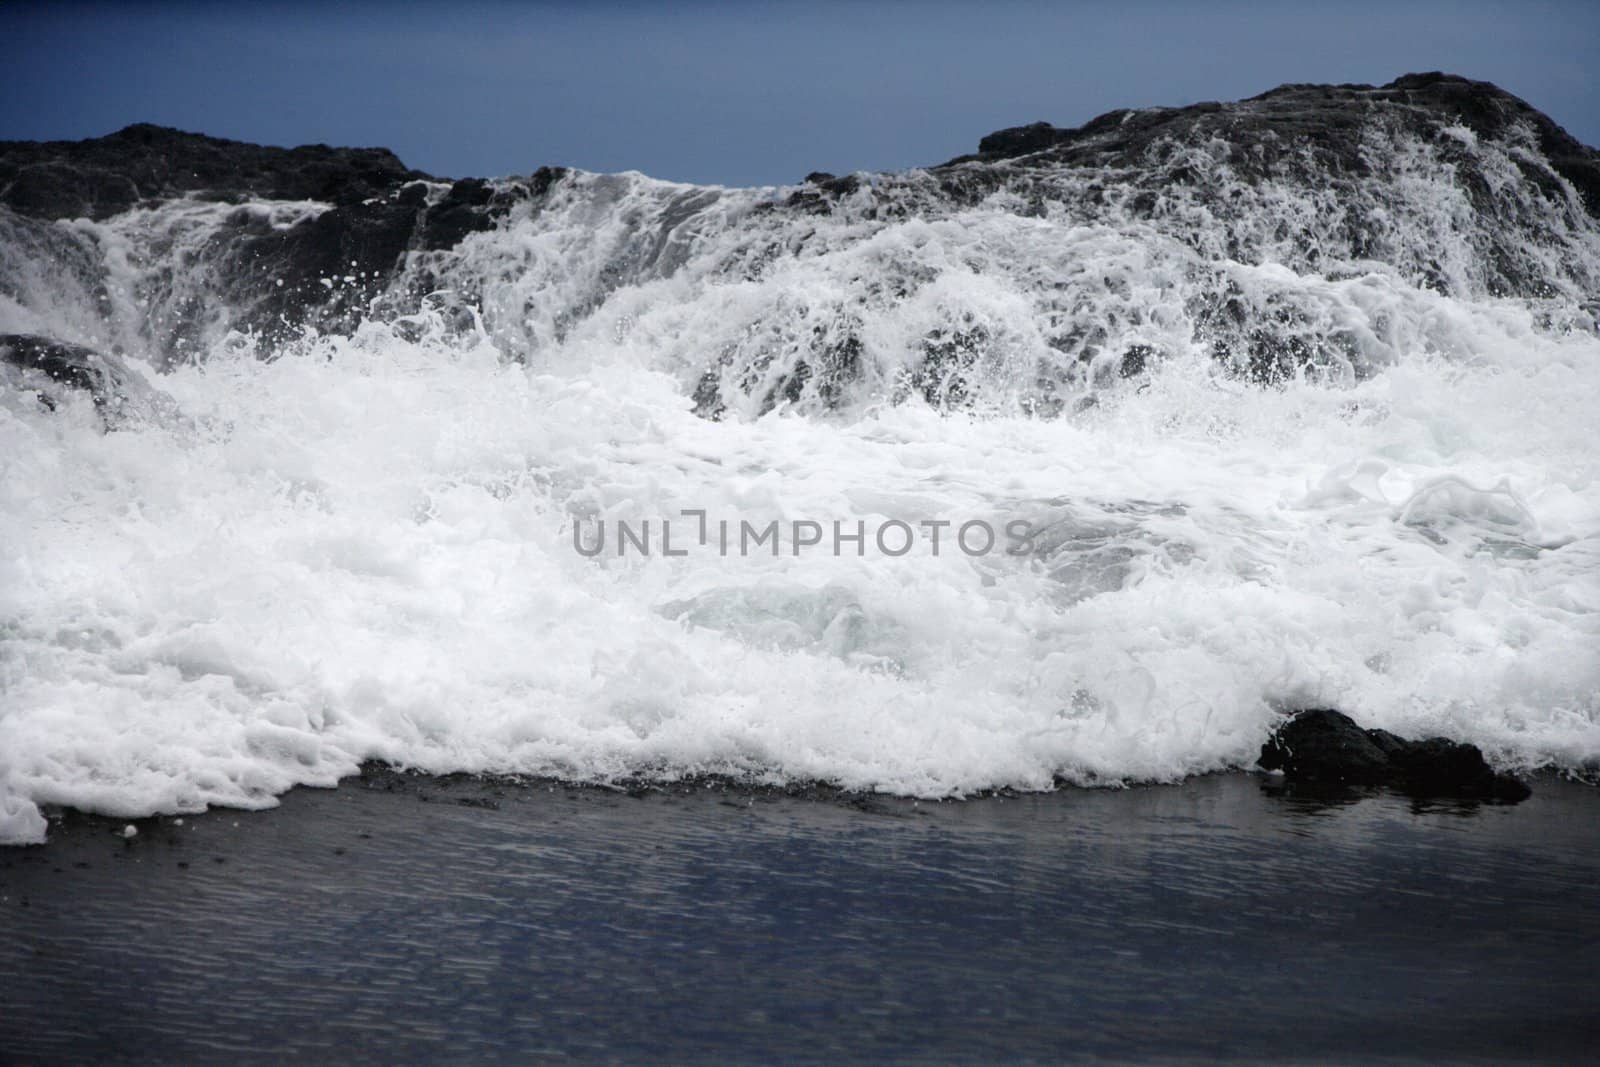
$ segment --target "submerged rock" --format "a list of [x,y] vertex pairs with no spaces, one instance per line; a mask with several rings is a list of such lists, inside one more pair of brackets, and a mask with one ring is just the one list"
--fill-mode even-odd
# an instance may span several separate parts
[[1409,741],[1383,730],[1365,730],[1341,712],[1328,709],[1301,710],[1277,729],[1262,749],[1258,763],[1266,770],[1281,770],[1287,778],[1326,784],[1388,785],[1418,796],[1444,796],[1492,800],[1515,803],[1532,795],[1528,786],[1516,778],[1493,771],[1476,746],[1437,738]]

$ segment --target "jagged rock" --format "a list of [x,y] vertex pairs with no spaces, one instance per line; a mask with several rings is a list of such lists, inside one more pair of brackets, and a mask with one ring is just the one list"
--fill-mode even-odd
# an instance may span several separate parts
[[[201,250],[230,328],[254,332],[270,346],[309,327],[348,334],[400,272],[407,252],[450,250],[469,234],[492,229],[516,202],[545,194],[565,171],[544,167],[525,180],[494,182],[471,178],[448,184],[406,166],[387,149],[348,149],[314,145],[289,149],[249,144],[141,124],[104,137],[77,142],[0,142],[0,207],[38,227],[59,219],[104,219],[129,209],[177,198],[244,205],[251,201],[310,201],[333,205],[286,228],[276,228],[245,207],[227,218]],[[207,301],[171,308],[151,330],[167,362],[186,358],[217,309]],[[174,271],[193,271],[196,263],[173,263]]]
[[423,245],[431,249],[451,248],[468,234],[491,228],[493,223],[484,212],[472,210],[488,205],[495,192],[489,183],[481,179],[468,178],[455,182],[447,194],[430,213],[423,231]]
[[839,177],[827,172],[817,171],[807,175],[801,188],[790,195],[784,203],[788,208],[808,213],[826,212],[830,202],[847,196],[861,187],[861,179],[855,174]]
[[[1170,207],[1172,189],[1192,190],[1215,218],[1249,220],[1260,207],[1217,185],[1219,175],[1246,188],[1276,185],[1333,193],[1333,203],[1347,206],[1318,218],[1303,234],[1283,233],[1313,268],[1334,248],[1346,259],[1373,258],[1400,266],[1427,287],[1450,293],[1457,284],[1422,248],[1395,249],[1380,220],[1352,207],[1398,184],[1405,162],[1373,137],[1397,131],[1449,164],[1477,219],[1460,235],[1471,239],[1488,296],[1549,297],[1566,282],[1581,290],[1595,281],[1582,273],[1555,279],[1528,249],[1542,240],[1527,232],[1528,191],[1547,201],[1546,217],[1560,216],[1566,196],[1560,180],[1570,183],[1590,219],[1600,219],[1600,152],[1583,145],[1527,103],[1489,83],[1436,72],[1406,75],[1385,85],[1286,85],[1241,102],[1111,111],[1073,129],[1040,123],[999,131],[982,139],[979,151],[934,168],[948,196],[974,203],[1003,188],[1023,192],[1031,179],[1048,189],[1065,173],[1094,171],[1114,177],[1089,192],[1138,217],[1159,220]],[[1270,381],[1315,353],[1292,318],[1240,332],[1230,322],[1226,294],[1212,306],[1200,310],[1222,341],[1219,355],[1248,366],[1252,377]],[[1507,146],[1523,186],[1509,189],[1501,176],[1487,171],[1471,140]],[[1242,243],[1229,255],[1249,261],[1253,251]],[[1521,150],[1526,136],[1544,159]]]
[[408,168],[389,150],[380,148],[354,149],[312,145],[289,149],[226,140],[139,123],[101,138],[72,142],[0,142],[0,201],[19,213],[44,218],[103,218],[141,202],[198,193],[202,199],[238,200],[247,198],[320,201],[335,204],[353,204],[388,193],[400,184],[429,176]]
[[[1026,360],[1030,379],[1011,394],[1022,409],[1046,416],[1095,402],[1092,394],[1198,348],[1238,377],[1272,386],[1301,376],[1356,382],[1432,341],[1393,331],[1391,310],[1374,311],[1316,283],[1365,279],[1470,298],[1527,298],[1541,318],[1590,330],[1600,275],[1592,252],[1600,210],[1600,157],[1521,100],[1489,84],[1445,74],[1414,74],[1380,87],[1287,85],[1242,102],[1112,111],[1072,130],[1041,122],[989,134],[976,153],[927,170],[869,176],[814,172],[786,196],[745,200],[708,189],[645,193],[621,215],[593,280],[531,325],[506,308],[499,327],[482,314],[484,275],[455,270],[461,246],[529,201],[535,218],[558,184],[606,212],[620,177],[574,177],[550,167],[518,180],[434,180],[380,149],[269,148],[140,125],[86,142],[0,143],[0,279],[0,292],[33,291],[76,304],[70,315],[33,314],[8,328],[107,316],[114,289],[141,309],[116,338],[162,365],[184,360],[236,329],[257,335],[265,354],[306,328],[348,334],[367,316],[407,317],[427,305],[449,329],[485,326],[517,348],[562,337],[620,287],[656,279],[720,244],[727,256],[710,268],[725,280],[757,281],[786,260],[831,253],[905,219],[955,220],[978,204],[1079,233],[1115,234],[1138,247],[1139,263],[1100,272],[1062,263],[1030,280],[996,268],[1027,304],[1029,328],[1013,331],[968,318],[952,301],[949,323],[929,322],[902,375],[894,368],[873,386],[894,403],[918,395],[937,408],[981,405],[994,364]],[[884,249],[880,262],[847,277],[760,341],[731,343],[707,354],[696,406],[707,415],[783,404],[847,405],[884,361],[863,327],[911,301],[946,268]],[[137,281],[112,287],[106,247],[133,248]],[[174,210],[133,217],[116,213],[181,197]],[[238,206],[230,216],[187,212],[193,202]],[[1159,307],[1140,288],[1159,275]],[[100,219],[113,234],[64,220]],[[1286,268],[1283,282],[1259,270]]]
[[[979,158],[1009,158],[1029,154],[1053,147],[1081,134],[1084,128],[1076,130],[1063,130],[1043,120],[1023,126],[1010,128],[988,134],[979,141]],[[1121,117],[1128,112],[1120,110],[1111,114]],[[1098,121],[1103,122],[1106,118],[1102,116]]]
[[1403,785],[1416,794],[1482,797],[1513,801],[1524,799],[1532,792],[1524,783],[1507,775],[1496,774],[1486,763],[1479,749],[1474,745],[1452,742],[1442,738],[1431,738],[1409,744],[1394,753],[1390,761],[1399,769]]
[[231,231],[223,248],[224,268],[219,274],[228,281],[228,303],[238,310],[233,326],[256,331],[271,343],[294,334],[307,324],[329,332],[347,333],[354,329],[374,298],[388,286],[427,220],[428,210],[405,201],[398,195],[329,210],[285,230],[275,230],[244,219]]
[[1389,785],[1418,796],[1446,796],[1485,799],[1515,803],[1532,794],[1522,781],[1493,771],[1476,746],[1436,738],[1410,742],[1384,730],[1364,730],[1343,713],[1329,709],[1312,709],[1299,712],[1279,727],[1263,747],[1258,762],[1266,770],[1281,770],[1287,778],[1324,784]]
[[1480,137],[1503,139],[1520,123],[1530,128],[1553,168],[1582,193],[1589,212],[1600,218],[1600,153],[1579,143],[1541,112],[1494,84],[1439,72],[1406,74],[1383,86],[1288,84],[1235,104],[1208,102],[1177,108],[1117,109],[1074,128],[1060,128],[1044,122],[998,131],[981,139],[977,155],[958,157],[944,167],[974,161],[991,162],[1033,155],[1030,165],[1071,164],[1118,167],[1139,165],[1166,143],[1194,142],[1216,135],[1229,146],[1229,163],[1262,177],[1307,149],[1340,172],[1367,174],[1370,162],[1362,156],[1361,132],[1376,117],[1408,121],[1454,119]]
[[1276,732],[1263,748],[1259,761],[1262,767],[1271,770],[1282,769],[1286,775],[1311,779],[1360,783],[1377,783],[1392,775],[1393,769],[1387,752],[1347,716],[1329,709],[1314,709],[1302,712]]
[[61,402],[63,388],[88,392],[107,427],[114,427],[132,418],[157,416],[177,411],[170,397],[152,388],[118,357],[81,346],[32,335],[0,334],[0,367],[10,388],[34,390],[45,407],[54,410]]

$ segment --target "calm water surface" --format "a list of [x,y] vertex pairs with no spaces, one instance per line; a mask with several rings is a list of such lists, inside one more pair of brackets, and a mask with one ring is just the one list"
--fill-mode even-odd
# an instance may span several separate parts
[[158,1061],[527,1059],[539,1054],[583,1060],[1097,1060],[1564,1061],[1590,1056],[1599,1037],[1600,790],[1545,780],[1517,808],[1428,805],[1386,794],[1344,803],[1269,795],[1260,779],[1235,774],[1170,786],[940,803],[796,798],[711,787],[643,794],[385,776],[287,795],[277,811],[141,821],[139,836],[124,842],[110,821],[67,815],[53,827],[51,845],[0,852],[0,1061],[77,1062],[105,1056]]

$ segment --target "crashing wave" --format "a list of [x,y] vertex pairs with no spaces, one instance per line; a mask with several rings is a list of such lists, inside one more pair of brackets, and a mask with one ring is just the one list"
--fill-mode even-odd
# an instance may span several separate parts
[[[0,544],[0,835],[38,840],[44,804],[128,814],[265,803],[294,784],[330,784],[372,757],[434,770],[504,771],[587,779],[720,773],[927,795],[1157,779],[1250,764],[1283,707],[1338,706],[1379,728],[1476,742],[1501,765],[1582,769],[1600,760],[1600,501],[1590,407],[1600,387],[1600,158],[1509,93],[1448,75],[1411,75],[1384,86],[1287,86],[1245,102],[1113,112],[1071,131],[1037,123],[985,137],[977,154],[905,174],[812,175],[792,187],[730,190],[548,168],[520,178],[437,180],[378,150],[261,148],[142,126],[90,142],[0,145]],[[574,525],[659,523],[685,513],[789,531],[773,553],[573,552]],[[852,525],[1027,524],[1033,554],[817,552],[791,531]]]

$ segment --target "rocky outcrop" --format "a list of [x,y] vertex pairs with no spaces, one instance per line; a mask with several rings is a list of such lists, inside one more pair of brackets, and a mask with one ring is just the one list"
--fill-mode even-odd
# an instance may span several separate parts
[[329,332],[350,333],[400,275],[407,253],[451,250],[470,234],[491,230],[518,203],[546,190],[559,172],[546,168],[527,179],[496,182],[468,178],[448,184],[421,179],[406,182],[377,197],[335,207],[285,229],[274,228],[253,214],[242,212],[218,233],[219,276],[227,280],[226,303],[238,311],[232,326],[253,331],[271,344],[308,326]]
[[[1261,180],[1276,176],[1287,166],[1362,176],[1371,172],[1371,161],[1364,152],[1363,133],[1374,120],[1401,122],[1427,137],[1441,124],[1459,126],[1484,139],[1501,140],[1517,136],[1524,126],[1554,170],[1578,189],[1590,214],[1600,218],[1600,153],[1579,143],[1543,113],[1491,83],[1438,72],[1407,74],[1383,86],[1289,84],[1237,103],[1206,102],[1178,108],[1118,109],[1071,129],[1044,122],[997,131],[981,139],[978,152],[943,164],[946,169],[970,162],[1016,161],[1035,168],[1051,166],[1136,167],[1162,155],[1167,145],[1213,141],[1226,146],[1228,160],[1244,177]],[[1532,169],[1526,172],[1529,179],[1545,184],[1547,177]],[[1194,177],[1181,171],[1167,177]]]
[[[1450,294],[1474,286],[1485,295],[1545,298],[1564,290],[1593,293],[1599,281],[1588,271],[1555,266],[1532,250],[1600,220],[1600,152],[1580,144],[1547,116],[1491,83],[1436,72],[1406,75],[1386,85],[1286,85],[1244,101],[1112,111],[1072,129],[1041,122],[996,132],[980,140],[979,151],[934,168],[949,195],[973,202],[1004,188],[1047,200],[1066,174],[1105,175],[1081,188],[1085,198],[1113,202],[1118,214],[1161,224],[1172,211],[1206,214],[1234,232],[1225,253],[1245,263],[1261,258],[1265,247],[1249,235],[1254,219],[1271,219],[1270,256],[1298,268],[1369,259],[1394,265],[1425,287]],[[1394,234],[1411,185],[1420,177],[1444,182],[1465,199],[1465,210],[1441,220],[1453,233]],[[1272,370],[1305,358],[1279,329],[1263,345],[1232,335],[1236,311],[1222,300],[1206,313],[1226,352]],[[1295,190],[1321,206],[1301,220],[1274,218],[1251,190]],[[1474,254],[1466,278],[1427,246],[1428,241],[1465,240]],[[1576,193],[1577,206],[1570,209],[1565,182]]]
[[[1468,299],[1513,298],[1534,302],[1563,329],[1594,329],[1600,281],[1600,157],[1527,103],[1489,83],[1441,73],[1409,74],[1385,85],[1287,85],[1244,101],[1112,111],[1072,129],[1041,122],[994,132],[980,140],[979,151],[928,169],[926,187],[910,176],[837,177],[817,172],[770,211],[887,222],[982,206],[1050,220],[1056,226],[1138,235],[1141,256],[1167,241],[1188,251],[1190,259],[1156,282],[1182,292],[1186,336],[1158,341],[1147,327],[1175,312],[1119,302],[1119,288],[1150,280],[1081,277],[1035,307],[1036,320],[1053,324],[1045,343],[1061,354],[1043,379],[1065,378],[1068,394],[1143,370],[1194,344],[1242,379],[1269,386],[1304,375],[1344,381],[1365,377],[1398,358],[1384,316],[1333,311],[1312,286],[1264,284],[1252,268],[1285,266],[1300,278],[1346,281],[1380,273],[1420,290]],[[912,387],[936,404],[963,403],[970,374],[940,358],[946,338],[930,334],[917,375],[933,380],[935,389]],[[768,389],[778,399],[795,390],[842,393],[838,378],[854,371],[816,351],[791,378]],[[1058,411],[1057,393],[1042,387],[1030,410]],[[1157,256],[1172,266],[1185,258],[1162,249]],[[879,283],[910,289],[915,285],[892,277]]]
[[131,419],[174,414],[177,408],[169,396],[152,388],[119,357],[80,346],[31,335],[0,334],[0,373],[13,389],[34,391],[40,404],[54,411],[62,401],[65,390],[81,390],[89,395],[104,424],[111,429]]
[[234,202],[246,199],[310,200],[348,206],[388,195],[404,183],[430,177],[405,166],[389,149],[355,149],[316,145],[287,149],[214,138],[140,123],[104,137],[74,142],[0,142],[0,202],[20,214],[47,219],[82,218],[101,219],[147,202],[190,196]]
[[1493,771],[1476,746],[1436,738],[1410,742],[1384,730],[1364,730],[1347,716],[1331,709],[1312,709],[1299,712],[1279,727],[1263,747],[1258,762],[1266,770],[1281,771],[1289,780],[1328,785],[1387,785],[1418,796],[1446,796],[1516,803],[1532,794],[1528,786],[1513,777]]
[[[523,181],[442,180],[406,166],[390,150],[304,146],[290,149],[247,144],[140,123],[104,137],[77,142],[0,142],[0,206],[31,220],[107,219],[137,207],[152,207],[181,198],[190,202],[241,205],[215,228],[205,246],[190,254],[206,262],[173,263],[173,271],[205,270],[212,279],[217,301],[165,308],[156,329],[167,358],[179,358],[195,343],[204,315],[222,304],[230,313],[225,327],[253,331],[271,345],[308,327],[349,333],[401,270],[405,252],[451,249],[469,234],[490,229],[519,201],[547,188],[560,172],[546,167]],[[304,201],[326,206],[285,227],[245,206],[255,201]]]
[[[0,329],[50,332],[142,355],[161,367],[209,350],[232,329],[255,335],[265,356],[308,329],[349,334],[366,318],[412,316],[425,306],[453,330],[484,326],[512,359],[561,340],[619,290],[690,267],[701,278],[757,283],[813,259],[824,281],[708,351],[685,378],[702,414],[848,405],[861,385],[896,403],[915,396],[940,409],[979,406],[1002,364],[1006,395],[1028,412],[1047,417],[1096,401],[1094,394],[1198,349],[1241,378],[1270,386],[1302,375],[1347,383],[1377,372],[1416,349],[1452,350],[1453,341],[1396,328],[1428,317],[1400,302],[1432,296],[1525,299],[1544,329],[1593,329],[1600,300],[1600,157],[1524,102],[1488,83],[1436,73],[1407,75],[1381,87],[1287,85],[1245,101],[1114,111],[1070,130],[1042,122],[988,134],[975,154],[902,174],[812,174],[780,196],[542,169],[524,178],[440,180],[410,168],[385,149],[268,148],[143,125],[85,142],[0,143],[0,293],[29,313]],[[958,259],[1012,297],[1021,312],[1004,323],[952,294],[935,314],[912,308]],[[946,261],[893,241],[862,257],[850,251],[908,219],[994,232]],[[556,220],[534,240],[458,268],[513,211]],[[536,262],[556,247],[571,250],[570,275]]]

